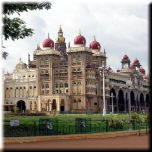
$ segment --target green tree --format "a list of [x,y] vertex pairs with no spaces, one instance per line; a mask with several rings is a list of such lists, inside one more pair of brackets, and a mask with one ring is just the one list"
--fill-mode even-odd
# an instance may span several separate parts
[[[15,13],[17,13],[19,15],[23,12],[27,11],[25,12],[36,10],[40,10],[45,9],[47,10],[51,8],[51,3],[47,2],[35,3],[37,2],[29,3],[24,2],[22,3],[4,3],[3,6],[3,12],[2,10],[3,16],[3,20],[2,18],[3,24],[3,35],[5,40],[6,40],[10,39],[14,41],[15,40],[22,39],[26,37],[31,36],[33,35],[34,31],[33,29],[27,27],[25,22],[18,17],[12,18],[10,17]],[[2,51],[2,56],[5,60],[8,54],[8,53],[4,51]]]

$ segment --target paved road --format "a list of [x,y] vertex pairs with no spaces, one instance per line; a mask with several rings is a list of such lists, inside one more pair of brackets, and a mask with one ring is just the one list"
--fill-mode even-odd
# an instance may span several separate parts
[[4,150],[26,150],[30,149],[31,150],[54,150],[77,150],[83,149],[82,150],[104,149],[127,149],[129,150],[134,149],[138,150],[139,149],[147,150],[150,148],[149,143],[149,136],[145,135],[141,135],[143,136],[128,136],[111,138],[103,139],[85,139],[79,140],[81,139],[73,140],[68,140],[52,141],[38,142],[30,143],[12,144],[5,144],[4,146]]

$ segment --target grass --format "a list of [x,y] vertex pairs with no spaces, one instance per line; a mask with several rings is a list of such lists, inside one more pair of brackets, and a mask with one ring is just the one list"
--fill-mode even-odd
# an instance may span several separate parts
[[[108,120],[112,118],[115,118],[119,120],[129,120],[129,115],[127,114],[115,114],[113,115],[107,114],[104,118],[102,114],[56,114],[55,116],[51,115],[43,116],[17,116],[9,114],[8,114],[6,115],[5,115],[3,119],[6,120],[19,120],[20,122],[20,124],[33,124],[35,120],[36,124],[40,123],[39,122],[39,119],[45,119],[56,118],[60,121],[74,121],[76,117],[83,118],[91,118],[91,120]],[[146,118],[146,115],[141,115],[140,113],[140,118]],[[9,122],[4,122],[4,124],[9,124]]]
[[[91,133],[106,132],[107,128],[107,126],[109,126],[108,131],[118,131],[127,130],[129,127],[129,115],[127,114],[106,115],[104,118],[102,114],[58,114],[55,116],[51,115],[47,116],[17,116],[8,114],[10,115],[4,115],[4,120],[19,120],[20,122],[20,126],[15,127],[11,127],[8,121],[4,123],[5,127],[4,128],[6,136],[30,136],[34,135],[34,132],[36,132],[36,135],[45,135],[68,134],[87,133]],[[46,124],[44,125],[40,125],[39,127],[39,120],[42,119],[52,119],[51,121],[52,127],[53,125],[53,130],[49,130],[46,128]],[[81,128],[79,123],[77,123],[76,118],[84,118],[88,120],[86,122],[84,119],[86,127],[85,128]],[[110,124],[112,119],[116,119],[116,121],[113,125],[113,120],[112,123],[113,127],[112,128]],[[146,115],[140,115],[140,118],[146,118]],[[36,129],[34,129],[34,122],[36,122]],[[110,120],[110,121],[104,121],[106,120]],[[116,122],[117,122],[116,127],[115,124]],[[90,124],[89,120],[90,121],[92,122]],[[108,125],[105,123],[108,122]],[[120,123],[118,122],[122,122],[122,124]],[[121,121],[124,120],[125,122]]]

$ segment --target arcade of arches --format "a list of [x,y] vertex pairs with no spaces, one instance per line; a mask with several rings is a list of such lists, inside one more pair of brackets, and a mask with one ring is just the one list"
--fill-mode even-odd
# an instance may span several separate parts
[[147,94],[140,92],[141,93],[137,92],[133,91],[133,90],[129,92],[128,90],[124,90],[120,89],[119,90],[112,88],[110,90],[110,97],[107,103],[107,109],[108,107],[107,111],[112,112],[112,108],[113,108],[113,112],[119,112],[121,113],[130,111],[128,110],[129,108],[129,96],[130,94],[131,111],[139,112],[148,111],[149,111],[149,94]]
[[65,110],[65,99],[59,99],[61,100],[53,99],[49,99],[47,100],[42,100],[41,106],[41,110],[45,112],[47,111],[48,112],[53,111],[57,111],[64,112]]

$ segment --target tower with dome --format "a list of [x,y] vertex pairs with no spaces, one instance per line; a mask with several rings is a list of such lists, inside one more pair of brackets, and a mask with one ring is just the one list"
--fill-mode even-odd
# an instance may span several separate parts
[[112,103],[111,92],[114,96],[113,103],[114,112],[128,112],[128,95],[129,91],[126,83],[128,80],[132,80],[131,93],[131,109],[134,111],[139,112],[143,110],[148,111],[149,109],[149,77],[146,73],[145,69],[141,67],[140,61],[136,58],[132,64],[127,54],[121,60],[122,67],[115,72],[111,67],[107,67],[107,57],[105,49],[103,49],[98,39],[98,42],[95,37],[88,47],[86,44],[87,39],[80,33],[75,37],[73,46],[68,45],[67,48],[61,25],[58,32],[58,36],[55,42],[55,44],[49,33],[47,38],[42,42],[42,47],[39,44],[33,53],[33,60],[28,53],[28,62],[27,66],[20,58],[20,60],[12,74],[5,74],[4,79],[4,111],[13,111],[17,106],[22,111],[30,110],[31,111],[37,111],[49,113],[55,110],[59,113],[62,112],[69,112],[74,111],[79,113],[83,113],[88,111],[93,112],[103,112],[103,80],[102,75],[100,75],[99,67],[106,66],[105,75],[105,89],[106,109],[109,114],[112,110]]

